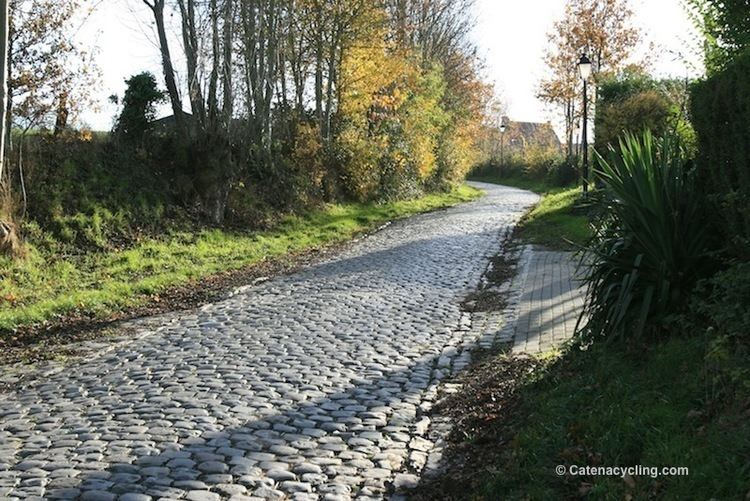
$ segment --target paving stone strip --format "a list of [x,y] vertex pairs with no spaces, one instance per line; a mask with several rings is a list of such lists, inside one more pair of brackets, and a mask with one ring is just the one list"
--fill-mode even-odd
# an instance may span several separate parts
[[430,419],[425,416],[435,398],[440,379],[468,364],[468,350],[496,330],[472,327],[471,315],[461,310],[460,301],[478,285],[487,264],[523,213],[538,198],[530,192],[491,185],[480,185],[488,194],[478,201],[400,221],[353,245],[336,257],[292,275],[273,279],[198,310],[159,317],[163,324],[143,336],[96,356],[59,366],[41,367],[18,388],[0,397],[0,499],[62,499],[144,501],[155,499],[221,500],[278,499],[383,499],[396,487],[409,487],[434,458]]
[[573,336],[578,318],[583,308],[585,297],[585,289],[576,275],[577,260],[572,253],[552,251],[541,248],[529,248],[530,257],[518,307],[518,318],[514,328],[514,338],[513,353],[539,354],[555,349]]

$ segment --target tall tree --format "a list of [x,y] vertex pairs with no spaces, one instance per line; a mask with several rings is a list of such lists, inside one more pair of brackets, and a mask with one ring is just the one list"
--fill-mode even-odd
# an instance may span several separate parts
[[541,82],[538,94],[541,99],[562,109],[566,133],[567,153],[571,156],[574,139],[574,131],[580,117],[581,81],[578,74],[577,62],[582,54],[587,54],[593,63],[594,76],[602,72],[615,71],[627,62],[640,38],[640,33],[632,24],[633,13],[631,9],[629,0],[568,0],[563,18],[555,23],[553,29],[549,34],[549,43],[545,60],[552,75]]
[[165,0],[142,0],[144,4],[150,8],[155,22],[161,56],[162,66],[165,82],[173,114],[179,135],[184,139],[187,134],[187,128],[184,117],[180,95],[175,76],[175,72],[165,25]]
[[750,2],[746,0],[686,0],[686,5],[696,27],[702,32],[704,39],[704,56],[706,68],[709,73],[713,73],[722,69],[738,54],[750,47]]
[[9,93],[6,105],[7,121],[24,129],[49,125],[55,120],[59,129],[66,125],[68,115],[93,103],[90,92],[96,81],[97,71],[91,60],[92,54],[85,51],[72,40],[83,9],[80,0],[9,0],[9,19],[8,64],[7,68]]
[[[218,224],[223,221],[229,190],[235,170],[229,131],[234,108],[233,67],[233,52],[236,1],[240,1],[243,7],[252,3],[248,0],[211,0],[206,1],[186,0],[176,0],[175,9],[169,13],[176,15],[180,28],[187,80],[186,85],[192,116],[189,121],[182,110],[182,104],[165,25],[165,0],[143,0],[154,16],[161,54],[165,81],[182,145],[190,151],[182,168],[191,175],[195,191],[200,196],[198,201],[203,214],[211,221]],[[273,4],[277,0],[268,0],[264,2]]]
[[7,123],[6,115],[7,111],[6,104],[8,100],[8,52],[9,30],[9,9],[8,0],[0,0],[0,185],[3,184],[5,169],[5,143]]
[[7,63],[9,24],[9,9],[8,0],[0,0],[0,253],[12,255],[18,253],[18,241],[15,231],[15,226],[10,220],[11,214],[6,212],[10,212],[11,200],[7,177],[5,173],[5,141],[7,122],[5,118],[6,109],[5,102],[8,96],[7,79],[7,73],[6,69]]

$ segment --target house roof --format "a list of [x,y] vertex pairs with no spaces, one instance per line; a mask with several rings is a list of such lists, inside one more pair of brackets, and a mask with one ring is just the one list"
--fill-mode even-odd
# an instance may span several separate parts
[[549,122],[544,123],[513,121],[503,116],[503,122],[506,126],[506,139],[511,147],[524,148],[534,145],[546,148],[550,148],[558,150],[562,150],[562,145],[553,127]]

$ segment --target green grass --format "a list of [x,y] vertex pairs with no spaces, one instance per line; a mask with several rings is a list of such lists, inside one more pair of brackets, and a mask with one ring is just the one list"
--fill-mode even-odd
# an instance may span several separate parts
[[[522,390],[522,404],[511,447],[504,460],[476,497],[487,499],[572,499],[586,491],[591,499],[743,499],[750,488],[750,422],[747,418],[750,365],[746,357],[725,358],[718,372],[706,362],[706,341],[698,337],[668,340],[646,350],[627,350],[619,345],[600,343],[584,351],[571,352]],[[685,466],[689,468],[689,476],[634,477],[635,484],[629,485],[622,478],[609,476],[562,477],[555,474],[555,465],[572,466]]]
[[586,210],[581,207],[581,188],[556,188],[543,193],[541,201],[528,213],[524,217],[519,226],[519,235],[527,242],[557,249],[572,249],[586,244],[592,234],[589,219],[586,214]]
[[428,195],[421,198],[384,204],[361,204],[331,205],[323,210],[313,211],[303,216],[286,218],[272,231],[253,233],[235,233],[219,230],[207,230],[196,233],[172,233],[157,239],[147,239],[126,250],[85,254],[81,256],[64,256],[44,252],[30,246],[28,257],[18,262],[0,257],[0,331],[8,331],[21,326],[40,323],[61,315],[73,313],[104,317],[119,310],[144,304],[151,295],[160,293],[172,287],[221,272],[240,269],[268,259],[279,258],[309,249],[347,240],[386,221],[457,204],[480,196],[481,192],[466,185],[450,193]]
[[536,180],[524,177],[511,177],[481,176],[471,178],[472,180],[505,185],[533,191],[541,195],[542,199],[522,220],[519,225],[519,236],[528,243],[546,246],[550,248],[567,250],[574,249],[585,244],[591,238],[592,233],[586,211],[582,206],[581,196],[582,192],[581,187],[556,187],[543,180]]
[[473,181],[485,182],[489,183],[498,184],[524,189],[541,194],[559,188],[549,183],[545,180],[537,180],[522,176],[508,176],[488,175],[473,175],[469,177]]

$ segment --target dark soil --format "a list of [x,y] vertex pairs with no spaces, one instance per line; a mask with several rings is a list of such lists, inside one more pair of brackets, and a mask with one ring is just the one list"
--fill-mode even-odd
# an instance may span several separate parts
[[485,276],[488,282],[495,284],[501,284],[511,279],[515,276],[517,270],[518,258],[516,257],[509,258],[505,253],[494,256],[490,260],[490,266]]
[[442,500],[446,501],[467,499],[466,494],[479,491],[496,466],[503,464],[502,457],[508,454],[512,437],[513,424],[519,419],[518,411],[521,400],[518,390],[535,370],[543,363],[532,357],[516,356],[501,352],[482,352],[474,363],[451,382],[463,385],[458,392],[448,395],[433,408],[433,413],[450,417],[454,425],[447,441],[448,446],[444,457],[445,473],[422,481],[416,489],[408,493],[409,499],[421,501]]
[[466,311],[478,312],[501,311],[507,306],[507,294],[489,289],[484,289],[473,293],[472,293],[467,296],[462,303],[462,308]]
[[507,294],[492,288],[501,285],[510,280],[516,275],[517,271],[518,257],[513,257],[509,258],[507,254],[516,255],[507,251],[513,243],[507,240],[503,245],[504,251],[490,258],[490,262],[487,270],[484,275],[485,282],[483,286],[478,290],[469,294],[461,304],[463,311],[478,312],[503,311],[507,306]]

